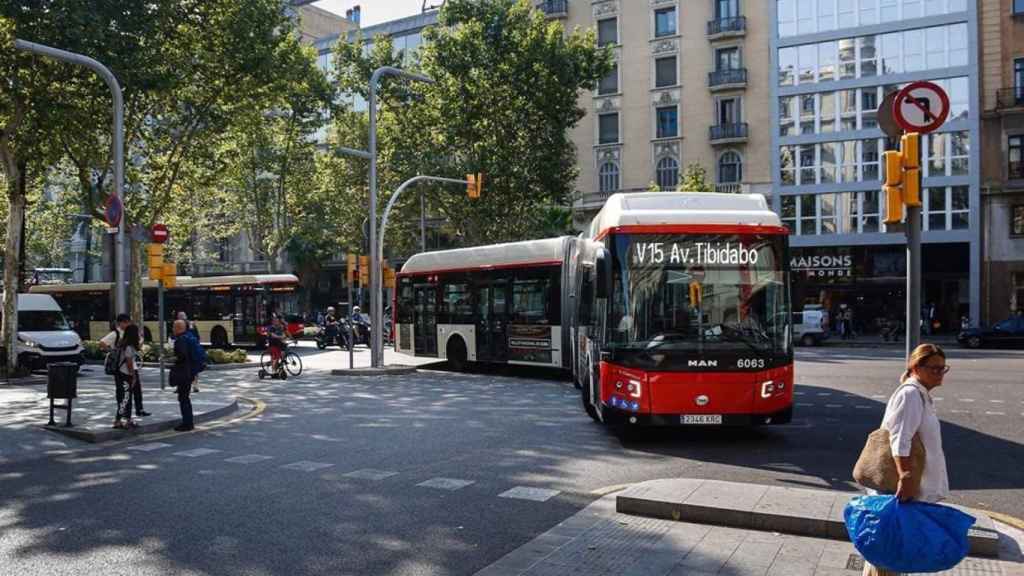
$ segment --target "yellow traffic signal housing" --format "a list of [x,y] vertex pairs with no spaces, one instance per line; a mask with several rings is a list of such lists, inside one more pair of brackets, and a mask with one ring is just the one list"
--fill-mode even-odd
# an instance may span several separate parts
[[150,243],[146,247],[147,255],[148,279],[159,281],[162,277],[162,270],[164,263],[164,248],[163,244]]
[[467,194],[470,199],[474,199],[479,198],[479,189],[477,185],[477,178],[475,174],[466,174],[467,186]]
[[161,279],[165,288],[174,288],[176,285],[177,272],[175,263],[164,261],[162,268],[162,277]]
[[905,169],[902,196],[903,202],[906,206],[919,207],[922,205],[920,188],[921,184],[920,168]]
[[702,298],[702,285],[698,282],[694,281],[689,283],[689,291],[690,307],[697,307],[701,306]]
[[883,152],[883,156],[886,170],[885,183],[886,187],[898,187],[902,185],[903,181],[903,157],[899,151],[892,150]]
[[359,281],[361,285],[365,285],[369,284],[370,265],[368,256],[359,256]]
[[920,133],[909,133],[901,136],[901,145],[900,150],[902,157],[904,169],[908,170],[915,168],[919,168],[920,140]]
[[347,279],[348,283],[353,283],[355,282],[357,267],[357,254],[347,254]]
[[884,186],[884,193],[886,197],[886,216],[884,220],[885,224],[897,224],[902,221],[904,214],[904,207],[902,193],[902,189],[898,186]]
[[386,266],[383,270],[383,282],[384,288],[390,289],[394,289],[396,285],[396,271],[392,268]]

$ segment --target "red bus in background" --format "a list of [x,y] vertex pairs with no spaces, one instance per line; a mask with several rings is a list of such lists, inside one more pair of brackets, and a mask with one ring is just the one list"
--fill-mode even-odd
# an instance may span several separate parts
[[787,230],[760,195],[658,192],[613,195],[580,237],[565,237],[419,254],[409,259],[399,275],[395,301],[396,352],[446,359],[457,369],[470,361],[545,366],[571,371],[586,412],[597,421],[621,425],[754,425],[787,423],[792,417],[794,375]]

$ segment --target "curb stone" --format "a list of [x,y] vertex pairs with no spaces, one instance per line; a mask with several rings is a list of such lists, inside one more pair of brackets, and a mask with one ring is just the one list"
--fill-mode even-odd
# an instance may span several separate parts
[[[59,425],[55,426],[42,426],[45,429],[90,443],[100,443],[158,433],[172,429],[181,423],[180,418],[142,425],[132,430],[113,429],[98,431],[92,431],[83,429],[67,428]],[[238,411],[238,399],[236,398],[228,405],[196,415],[194,419],[196,424],[218,419]]]

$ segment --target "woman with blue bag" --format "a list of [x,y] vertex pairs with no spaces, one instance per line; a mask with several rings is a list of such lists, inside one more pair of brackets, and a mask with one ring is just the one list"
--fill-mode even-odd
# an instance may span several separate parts
[[[942,384],[949,369],[943,349],[933,344],[921,344],[912,352],[897,389],[889,399],[880,429],[872,433],[854,470],[854,478],[872,494],[893,494],[895,498],[870,497],[853,499],[845,512],[850,537],[867,560],[869,556],[885,557],[886,568],[865,563],[864,576],[887,576],[899,573],[888,569],[894,566],[913,566],[912,571],[928,571],[937,566],[959,561],[966,553],[966,531],[974,519],[952,508],[930,505],[949,497],[949,484],[939,422],[930,392]],[[911,501],[926,503],[919,506],[902,504]]]

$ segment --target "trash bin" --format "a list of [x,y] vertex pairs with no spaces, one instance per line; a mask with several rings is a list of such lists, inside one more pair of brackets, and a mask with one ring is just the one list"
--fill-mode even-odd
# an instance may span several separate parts
[[[50,417],[48,425],[55,425],[53,416],[55,408],[65,409],[67,414],[65,427],[71,427],[72,399],[77,398],[77,386],[78,364],[70,362],[59,362],[48,364],[47,395],[50,401]],[[54,399],[62,399],[66,401],[65,405],[54,406]]]

